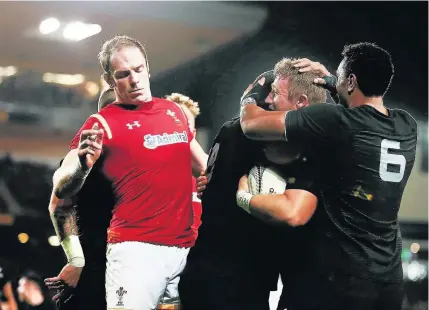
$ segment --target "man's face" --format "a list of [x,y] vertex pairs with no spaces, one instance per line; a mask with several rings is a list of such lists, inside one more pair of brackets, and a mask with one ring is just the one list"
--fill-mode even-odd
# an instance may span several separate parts
[[[276,78],[272,85],[272,91],[270,94],[272,98],[271,102],[267,102],[270,96],[265,101],[270,104],[273,110],[280,111],[288,111],[295,110],[308,105],[306,94],[301,95],[296,98],[290,98],[289,93],[289,83],[288,79],[277,77]],[[266,144],[265,153],[268,160],[277,164],[288,164],[295,160],[300,152],[302,146],[281,142],[271,142]]]
[[289,84],[288,79],[277,77],[276,78],[272,85],[272,101],[271,105],[273,110],[280,111],[284,111],[297,110],[298,106],[294,98],[289,98]]
[[151,101],[152,99],[150,88],[149,75],[145,57],[138,47],[132,46],[128,46],[122,48],[114,53],[111,58],[111,64],[114,88],[120,102],[128,104],[138,104],[144,102]]
[[348,78],[346,75],[345,64],[345,60],[343,59],[339,65],[337,71],[337,83],[336,88],[340,98],[340,104],[347,107],[348,106],[349,98],[350,98],[348,86],[349,83]]

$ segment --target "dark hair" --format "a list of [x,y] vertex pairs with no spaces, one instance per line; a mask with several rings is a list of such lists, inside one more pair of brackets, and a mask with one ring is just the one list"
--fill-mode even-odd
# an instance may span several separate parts
[[341,55],[344,57],[345,69],[346,76],[353,74],[356,76],[359,88],[366,97],[384,96],[390,85],[394,75],[394,66],[392,62],[391,55],[386,50],[373,43],[363,42],[345,46]]

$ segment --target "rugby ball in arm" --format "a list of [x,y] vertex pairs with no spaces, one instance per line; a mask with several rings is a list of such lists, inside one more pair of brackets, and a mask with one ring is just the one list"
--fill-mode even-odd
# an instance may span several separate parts
[[286,181],[276,169],[271,167],[265,167],[261,165],[255,165],[250,171],[248,177],[248,184],[250,193],[254,195],[259,194],[282,194],[286,189]]

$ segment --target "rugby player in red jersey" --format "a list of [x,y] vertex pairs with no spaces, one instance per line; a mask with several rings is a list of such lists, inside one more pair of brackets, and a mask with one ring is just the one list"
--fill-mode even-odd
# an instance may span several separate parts
[[[67,154],[62,166],[54,173],[54,188],[56,196],[61,199],[73,196],[79,191],[89,173],[100,173],[111,182],[115,199],[107,239],[106,292],[107,308],[153,309],[164,296],[170,296],[166,303],[178,304],[177,282],[186,262],[187,254],[195,239],[191,229],[192,219],[192,183],[191,166],[195,176],[205,169],[207,156],[193,136],[189,128],[188,121],[182,109],[168,100],[151,97],[148,62],[145,49],[138,40],[125,36],[116,36],[104,44],[99,55],[106,82],[115,90],[116,101],[90,117],[86,121],[70,144],[71,151]],[[96,171],[90,171],[99,159],[103,162]]]

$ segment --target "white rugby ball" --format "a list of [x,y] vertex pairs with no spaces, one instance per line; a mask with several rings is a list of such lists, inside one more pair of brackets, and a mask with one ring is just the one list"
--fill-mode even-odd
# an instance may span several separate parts
[[275,168],[270,167],[266,167],[259,165],[255,165],[257,166],[252,167],[249,173],[248,178],[248,182],[250,193],[254,195],[259,194],[281,194],[285,191],[286,187],[286,181]]

